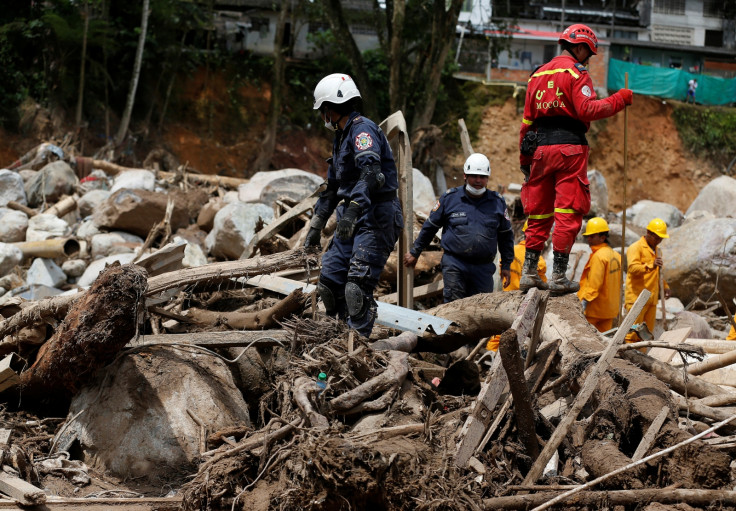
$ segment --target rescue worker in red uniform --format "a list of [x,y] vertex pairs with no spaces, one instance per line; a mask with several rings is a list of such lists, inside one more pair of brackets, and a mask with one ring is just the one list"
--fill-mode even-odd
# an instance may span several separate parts
[[[594,32],[586,25],[576,24],[565,29],[558,41],[562,48],[562,54],[536,69],[528,81],[524,113],[520,131],[521,169],[525,176],[521,197],[524,210],[528,217],[525,260],[519,289],[526,291],[533,287],[550,290],[553,296],[578,291],[580,285],[567,279],[566,274],[570,251],[581,226],[583,217],[590,209],[590,194],[587,176],[588,144],[585,135],[592,121],[612,116],[632,103],[633,92],[624,88],[604,99],[597,99],[586,66],[591,56],[596,55],[598,43]],[[554,222],[555,226],[552,238],[553,250],[553,273],[548,285],[537,274],[538,259]]]

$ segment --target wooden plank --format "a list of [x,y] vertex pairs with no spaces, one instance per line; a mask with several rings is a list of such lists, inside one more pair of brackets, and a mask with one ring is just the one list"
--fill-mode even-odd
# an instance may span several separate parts
[[469,133],[463,118],[458,120],[460,136],[461,143],[465,159],[467,159],[470,155],[474,153],[470,139]]
[[632,458],[632,461],[637,461],[644,457],[644,456],[649,450],[668,415],[669,411],[669,407],[665,405],[652,422],[644,436],[640,442]]
[[[444,280],[439,280],[439,281],[416,287],[413,290],[413,296],[414,300],[437,295],[443,292],[444,286]],[[377,300],[386,303],[396,304],[398,300],[398,293],[392,293],[377,298]]]
[[524,480],[523,485],[534,484],[539,478],[549,460],[567,435],[570,428],[592,395],[600,379],[608,368],[611,362],[618,352],[618,348],[624,341],[627,333],[648,300],[651,293],[645,289],[641,293],[620,326],[614,337],[608,345],[586,380],[582,388],[576,397],[571,408],[559,424],[546,444],[542,452],[536,460]]
[[7,445],[9,444],[10,435],[12,434],[12,429],[9,429],[3,428],[1,429],[0,430],[0,446]]
[[4,472],[0,472],[0,492],[5,494],[24,505],[40,505],[46,503],[46,495],[43,490],[17,477],[11,475]]
[[242,252],[240,259],[247,259],[253,256],[258,245],[262,242],[276,235],[284,226],[311,209],[313,209],[318,199],[315,193],[303,200],[292,208],[286,213],[273,220],[266,226],[255,234],[255,235]]
[[154,252],[143,257],[134,263],[146,269],[149,277],[177,270],[183,267],[182,263],[184,256],[187,241],[181,240],[182,241],[169,243]]
[[[693,327],[685,327],[670,331],[666,331],[659,337],[658,341],[667,342],[673,344],[678,344],[684,342],[688,335],[689,335]],[[662,362],[669,363],[675,355],[676,351],[670,349],[653,347],[647,354],[651,357]]]
[[527,356],[525,362],[525,369],[531,365],[535,356],[540,336],[541,329],[543,322],[549,295],[549,291],[543,291],[537,312],[528,346]]
[[413,296],[411,291],[414,287],[414,270],[401,264],[401,258],[411,247],[414,240],[413,223],[413,169],[409,135],[406,121],[401,111],[396,111],[378,125],[385,134],[391,145],[396,161],[399,188],[398,194],[404,217],[404,225],[398,241],[398,250],[399,262],[397,266],[397,281],[398,305],[413,310]]
[[[501,356],[496,356],[490,369],[484,385],[474,404],[473,412],[466,421],[461,431],[454,463],[459,467],[465,467],[471,457],[482,440],[492,420],[492,413],[500,398],[507,386],[508,380],[501,362]],[[540,297],[540,292],[535,288],[531,288],[520,305],[517,315],[512,324],[511,328],[515,330],[519,339],[524,339],[529,333],[533,327],[533,322]]]
[[18,375],[10,366],[14,355],[12,353],[4,357],[0,363],[0,392],[17,385],[20,383],[20,379]]

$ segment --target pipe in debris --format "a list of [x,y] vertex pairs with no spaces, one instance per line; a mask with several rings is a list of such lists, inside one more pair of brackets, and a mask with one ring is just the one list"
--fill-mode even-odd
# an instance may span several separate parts
[[36,257],[48,258],[69,257],[80,251],[80,245],[77,240],[70,238],[55,238],[40,241],[22,242],[12,243],[22,251],[25,258]]
[[73,196],[67,196],[45,211],[43,212],[47,214],[52,214],[60,218],[69,213],[77,209],[77,198]]

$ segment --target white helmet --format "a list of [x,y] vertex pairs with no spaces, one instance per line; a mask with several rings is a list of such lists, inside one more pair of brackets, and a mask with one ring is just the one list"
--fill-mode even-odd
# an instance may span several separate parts
[[491,170],[490,167],[490,163],[487,157],[480,153],[472,153],[467,159],[464,165],[464,173],[467,175],[478,175],[490,177]]
[[346,102],[355,97],[361,97],[359,91],[352,78],[346,74],[336,73],[324,77],[316,86],[314,92],[314,110],[318,110],[324,101],[336,104],[341,104]]

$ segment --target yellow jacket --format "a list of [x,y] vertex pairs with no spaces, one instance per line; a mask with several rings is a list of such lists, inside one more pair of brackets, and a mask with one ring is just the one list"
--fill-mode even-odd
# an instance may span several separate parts
[[[732,325],[730,331],[726,339],[727,340],[736,340],[736,331]],[[735,321],[736,320],[736,316],[734,316]]]
[[[518,244],[514,246],[514,259],[511,264],[510,269],[510,282],[508,286],[503,287],[503,291],[511,291],[519,289],[519,284],[525,257],[525,240],[521,240]],[[540,254],[538,265],[538,273],[543,282],[547,282],[546,273],[547,269],[546,262]]]
[[[627,259],[628,265],[625,292],[625,308],[629,310],[642,290],[646,289],[650,291],[651,295],[647,303],[656,305],[659,298],[659,268],[654,265],[655,256],[655,252],[647,243],[645,237],[642,236],[638,241],[629,246],[627,250]],[[665,281],[664,288],[669,289]]]
[[585,313],[586,316],[605,319],[616,317],[619,313],[620,305],[620,295],[619,286],[621,271],[621,256],[605,243],[591,246],[592,253],[583,271],[580,282],[580,289],[577,297],[588,302]]

